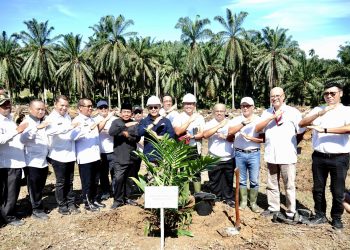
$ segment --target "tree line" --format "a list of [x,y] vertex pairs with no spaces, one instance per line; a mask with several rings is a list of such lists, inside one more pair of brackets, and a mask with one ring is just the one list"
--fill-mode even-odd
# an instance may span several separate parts
[[35,18],[24,22],[27,29],[9,36],[4,30],[0,38],[0,80],[15,100],[20,101],[19,94],[23,89],[29,89],[30,93],[36,97],[40,96],[47,103],[49,91],[52,95],[66,94],[74,101],[82,97],[98,98],[108,97],[109,102],[120,107],[122,101],[130,101],[143,105],[145,97],[167,93],[175,97],[175,102],[187,92],[194,93],[201,108],[208,108],[216,102],[222,102],[234,108],[243,96],[253,96],[258,106],[268,106],[269,89],[278,85],[284,88],[289,102],[295,105],[316,105],[323,101],[321,94],[325,83],[335,81],[344,85],[344,103],[350,103],[350,41],[340,46],[338,52],[338,60],[330,60],[320,59],[313,50],[305,52],[299,48],[298,42],[293,40],[286,29],[279,27],[274,28],[266,27],[261,30],[246,30],[243,25],[248,12],[234,13],[228,8],[225,16],[216,16],[213,21],[220,23],[222,30],[215,34],[210,28],[211,21],[198,15],[193,19],[186,17],[179,18],[174,28],[181,30],[180,41],[164,41],[156,42],[150,37],[140,37],[132,30],[133,20],[127,19],[122,15],[116,16],[109,15],[102,17],[98,23],[90,27],[94,33],[84,45],[80,34],[70,34],[52,36],[53,28],[48,21],[38,22]]

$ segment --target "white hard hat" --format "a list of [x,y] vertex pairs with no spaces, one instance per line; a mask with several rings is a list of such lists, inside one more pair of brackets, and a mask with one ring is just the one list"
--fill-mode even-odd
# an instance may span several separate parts
[[241,100],[241,104],[246,103],[250,105],[254,106],[254,102],[252,98],[250,97],[243,97]]
[[187,93],[189,94],[186,94],[183,98],[182,102],[185,103],[196,103],[196,98],[193,94]]
[[153,105],[161,105],[160,99],[156,96],[153,96],[149,97],[147,101],[146,106]]

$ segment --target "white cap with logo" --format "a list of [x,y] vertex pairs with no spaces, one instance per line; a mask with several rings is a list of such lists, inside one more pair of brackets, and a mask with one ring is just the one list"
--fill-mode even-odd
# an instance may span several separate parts
[[196,97],[192,94],[189,93],[187,94],[183,97],[182,103],[196,103]]

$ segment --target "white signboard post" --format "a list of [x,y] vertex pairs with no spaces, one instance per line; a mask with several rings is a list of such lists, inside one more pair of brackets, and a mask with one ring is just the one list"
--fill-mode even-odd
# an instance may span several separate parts
[[164,248],[164,208],[173,208],[177,209],[178,207],[178,186],[146,186],[145,189],[145,208],[160,208],[161,235],[161,249],[163,250]]

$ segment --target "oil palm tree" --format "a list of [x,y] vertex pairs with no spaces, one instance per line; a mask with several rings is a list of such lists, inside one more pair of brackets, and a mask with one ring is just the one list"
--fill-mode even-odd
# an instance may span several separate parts
[[0,82],[4,82],[5,86],[9,93],[10,97],[12,97],[13,90],[16,90],[21,77],[20,68],[22,60],[20,53],[20,47],[15,36],[8,37],[5,31],[3,31],[0,37]]
[[[120,78],[122,73],[127,71],[126,68],[126,61],[129,60],[127,52],[127,47],[126,38],[138,34],[135,32],[125,32],[129,27],[134,24],[133,20],[126,20],[121,14],[117,17],[107,15],[109,16],[102,17],[99,25],[100,29],[96,34],[96,29],[95,32],[96,38],[91,47],[91,53],[95,58],[95,65],[97,72],[105,74],[109,76],[108,79],[111,79],[117,90],[118,102],[118,106],[121,107],[121,87]],[[110,92],[110,87],[109,82],[107,82],[108,96]],[[102,34],[98,32],[103,32]]]
[[[55,55],[54,45],[55,41],[59,39],[61,35],[51,38],[51,34],[54,29],[53,26],[49,27],[48,22],[39,22],[35,19],[24,22],[28,30],[20,32],[19,36],[24,44],[23,52],[24,62],[22,69],[24,80],[36,86],[38,85],[42,88],[43,94],[43,99],[46,104],[47,98],[46,93],[47,89],[52,87],[57,66]],[[35,92],[39,91],[34,89]]]
[[74,35],[71,33],[63,36],[63,41],[59,42],[61,44],[58,48],[58,57],[60,66],[56,73],[57,78],[59,83],[61,83],[61,89],[68,92],[70,97],[78,92],[81,97],[85,96],[88,97],[90,93],[89,89],[90,90],[94,83],[93,78],[93,71],[92,67],[88,64],[86,59],[85,59],[83,50],[81,48],[82,37],[79,35]]
[[206,39],[210,38],[212,35],[212,31],[205,27],[210,24],[210,20],[206,18],[202,19],[201,20],[199,14],[193,22],[189,17],[181,17],[174,28],[181,29],[182,33],[181,36],[181,40],[184,44],[189,46],[187,57],[186,68],[187,69],[193,84],[194,95],[197,96],[198,83],[199,79],[199,75],[202,69],[202,51],[199,42]]
[[226,9],[226,19],[221,16],[217,16],[213,19],[220,23],[225,30],[218,32],[218,36],[221,38],[224,45],[224,65],[225,69],[231,76],[231,83],[232,105],[232,109],[234,109],[235,97],[235,89],[236,81],[239,75],[239,73],[243,64],[245,55],[248,49],[247,47],[249,43],[245,38],[246,34],[246,30],[242,27],[244,21],[248,14],[247,12],[241,12],[237,15],[232,13],[230,9]]
[[298,49],[298,43],[295,41],[293,41],[291,36],[287,36],[287,29],[280,28],[272,29],[268,27],[262,29],[262,33],[260,33],[260,42],[258,45],[255,55],[255,60],[257,63],[256,71],[260,74],[265,76],[268,80],[269,88],[280,85],[280,82],[283,77],[285,72],[290,69],[297,62],[292,56],[294,52]]

